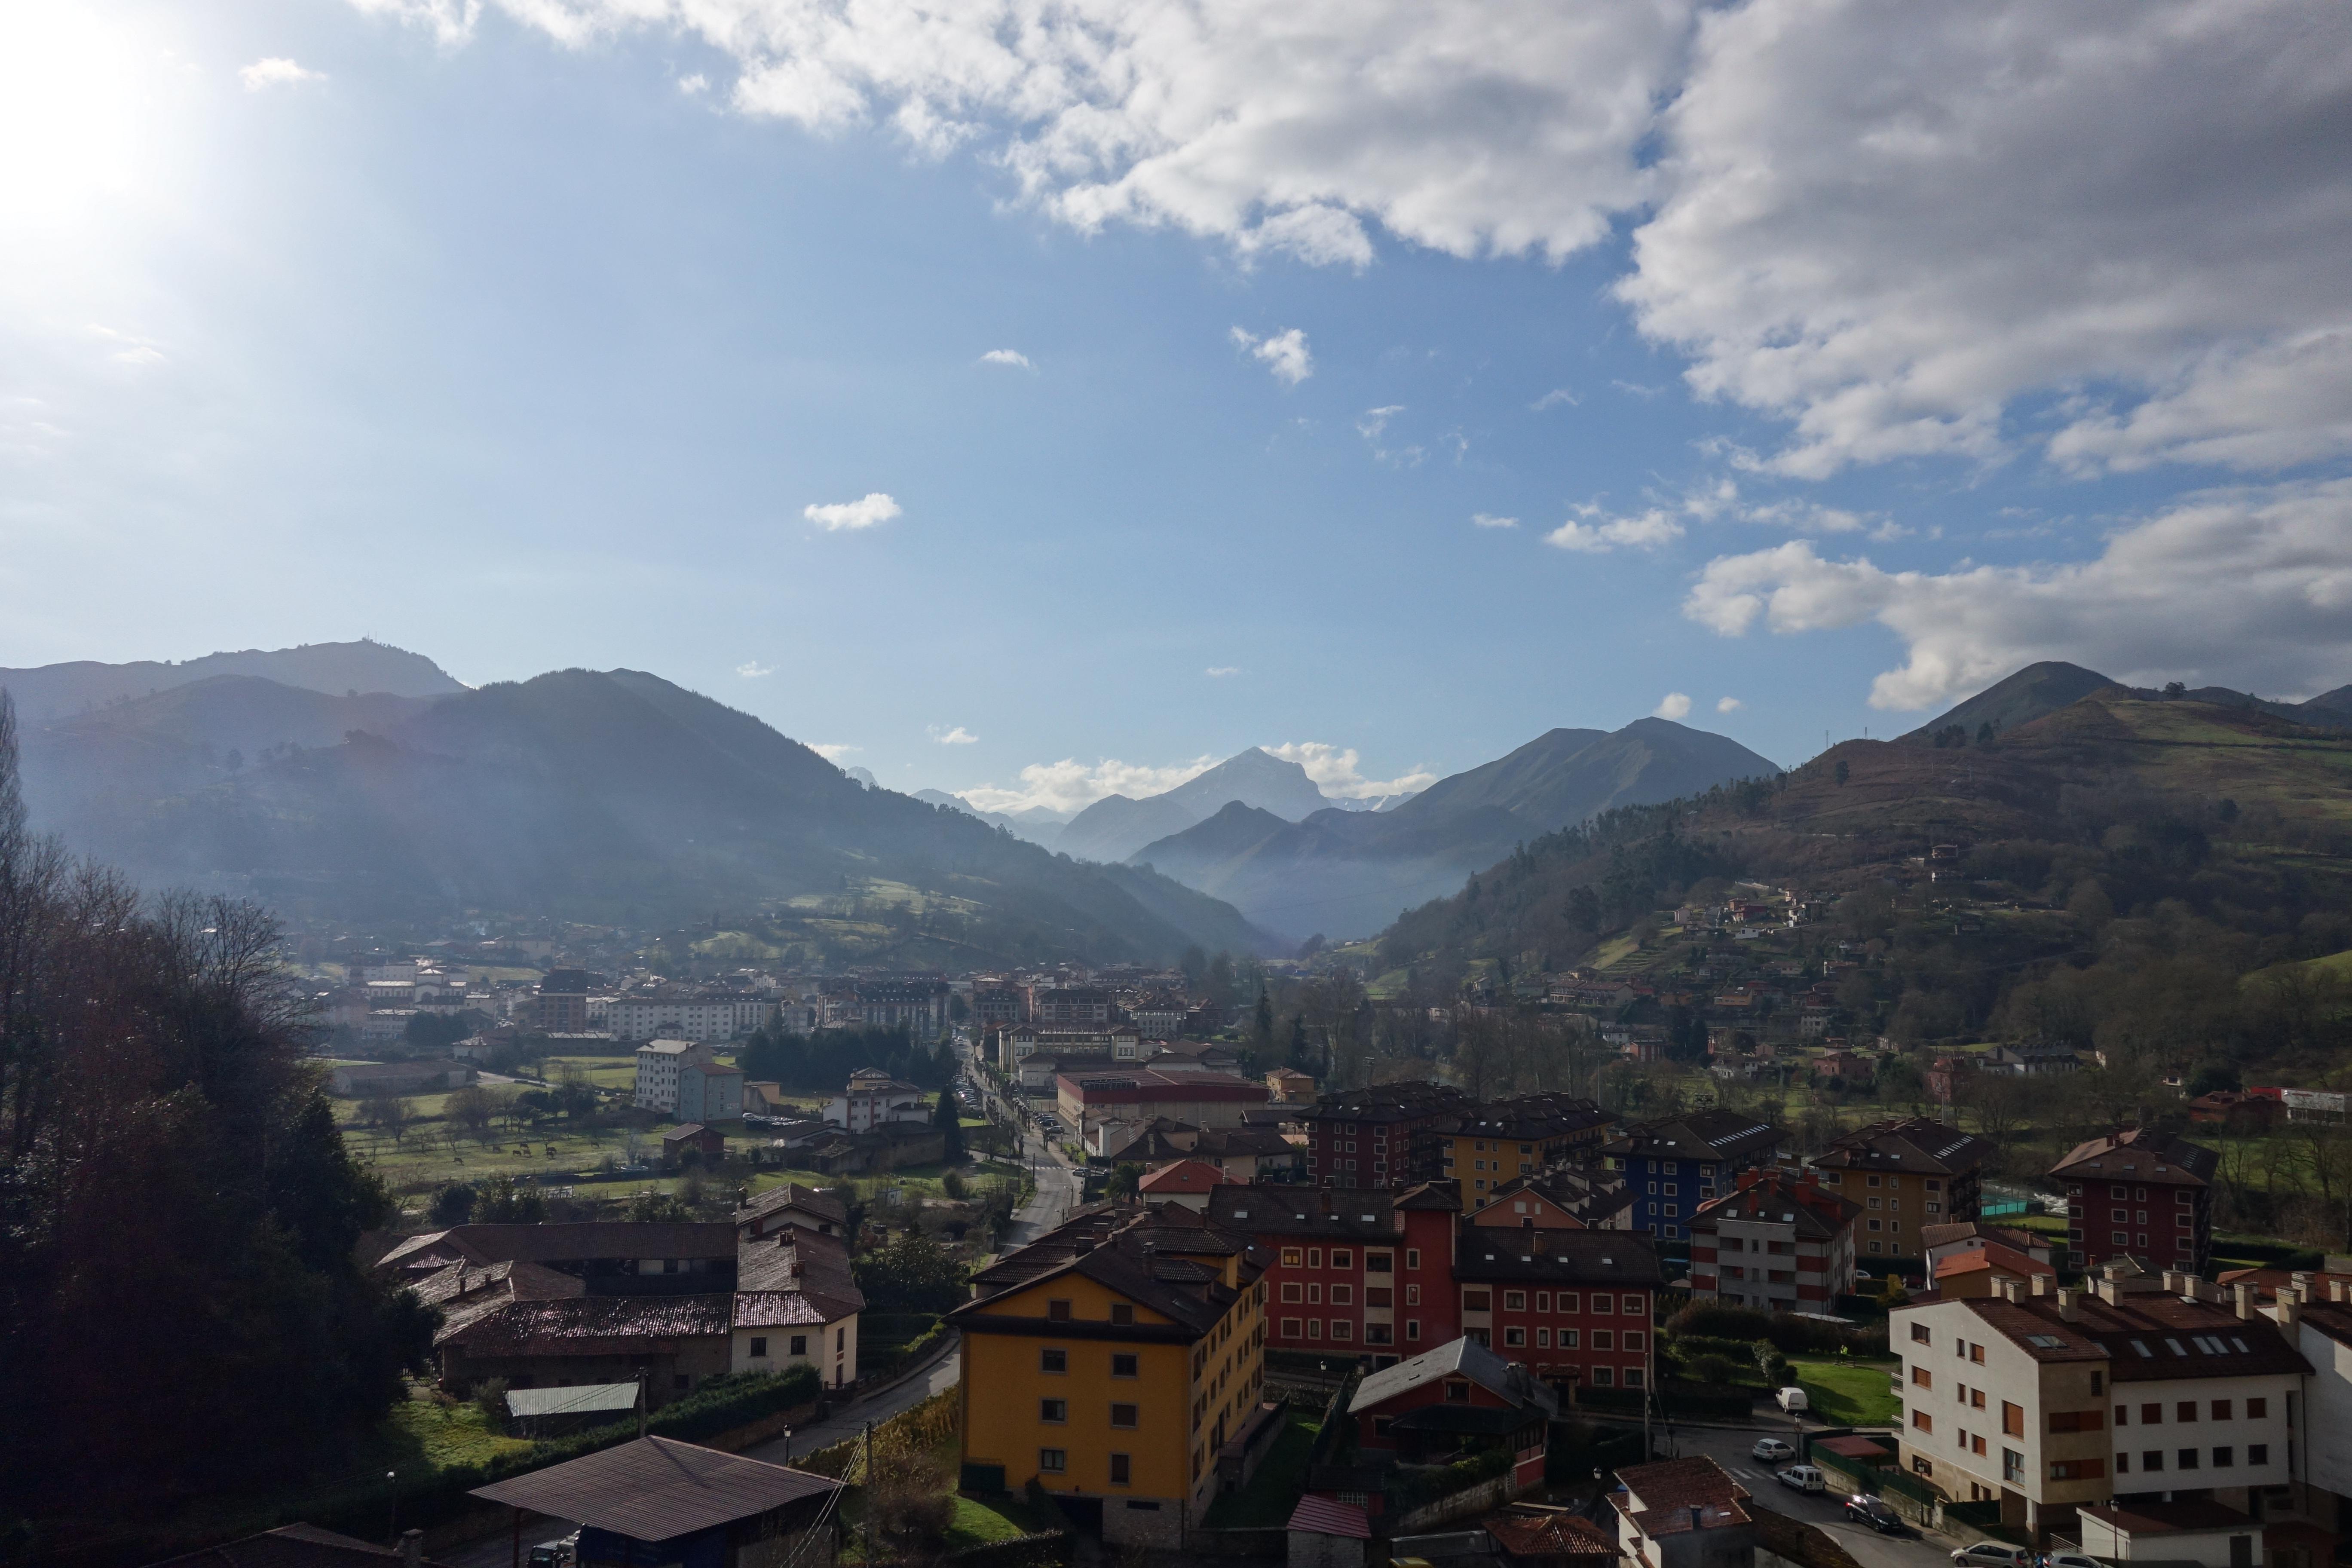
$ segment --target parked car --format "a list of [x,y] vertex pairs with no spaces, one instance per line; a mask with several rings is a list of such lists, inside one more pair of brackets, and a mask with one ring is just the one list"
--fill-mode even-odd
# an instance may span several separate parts
[[1751,1450],[1751,1457],[1760,1460],[1775,1462],[1795,1458],[1795,1450],[1792,1446],[1783,1440],[1768,1436],[1758,1441]]
[[2025,1548],[2002,1542],[1988,1541],[1951,1552],[1952,1563],[1965,1568],[2032,1568],[2034,1554]]
[[1897,1534],[1904,1531],[1904,1521],[1887,1504],[1876,1497],[1857,1494],[1850,1497],[1843,1510],[1846,1518],[1863,1522],[1880,1533]]
[[1778,1389],[1773,1396],[1776,1403],[1782,1411],[1791,1413],[1809,1410],[1809,1400],[1805,1391],[1799,1387],[1790,1386]]
[[1825,1489],[1826,1479],[1821,1469],[1809,1465],[1798,1465],[1778,1471],[1777,1478],[1781,1483],[1801,1492],[1819,1493]]
[[2107,1568],[2105,1564],[2093,1557],[2078,1552],[2058,1552],[2046,1554],[2041,1559],[2044,1568]]

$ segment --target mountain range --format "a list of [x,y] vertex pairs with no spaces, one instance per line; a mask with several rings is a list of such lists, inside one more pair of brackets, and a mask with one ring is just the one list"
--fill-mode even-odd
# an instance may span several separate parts
[[2269,700],[2227,688],[2205,687],[2174,692],[2126,686],[2095,671],[2064,661],[2042,661],[2021,668],[1899,740],[1908,742],[1931,742],[1937,734],[1958,727],[1972,740],[1987,723],[1998,733],[2020,727],[2103,691],[2146,700],[2191,700],[2217,707],[2260,710],[2273,716],[2322,728],[2352,727],[2352,685],[2344,686],[2295,704]]
[[[1228,906],[1142,868],[1079,863],[1007,837],[969,816],[856,782],[814,752],[754,719],[644,672],[570,670],[469,690],[415,655],[354,643],[248,656],[284,679],[226,671],[174,679],[212,664],[55,667],[0,675],[20,701],[23,784],[36,825],[150,885],[245,891],[293,914],[373,923],[453,919],[469,909],[510,911],[644,929],[710,919],[713,910],[764,914],[771,946],[799,947],[804,963],[970,967],[1070,956],[1169,961],[1188,946],[1263,952],[1270,942]],[[373,671],[406,689],[361,692],[343,683]]]

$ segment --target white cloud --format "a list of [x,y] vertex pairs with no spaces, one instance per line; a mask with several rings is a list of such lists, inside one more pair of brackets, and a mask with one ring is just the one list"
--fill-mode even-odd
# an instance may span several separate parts
[[764,678],[774,673],[774,667],[761,664],[755,659],[735,667],[735,671],[740,677],[750,679]]
[[944,729],[934,724],[929,728],[927,732],[931,740],[941,745],[962,745],[977,743],[980,738],[961,725]]
[[961,798],[982,811],[1005,812],[1037,806],[1071,814],[1113,793],[1139,799],[1163,793],[1213,767],[1219,759],[1204,755],[1191,762],[1161,767],[1106,759],[1089,766],[1066,758],[1055,763],[1029,764],[1020,771],[1018,787],[983,785],[960,792]]
[[1334,798],[1373,799],[1425,789],[1438,779],[1435,773],[1420,768],[1391,780],[1368,780],[1360,773],[1360,752],[1354,748],[1341,749],[1325,742],[1286,742],[1261,748],[1273,756],[1299,764],[1325,795]]
[[291,58],[273,57],[259,59],[242,68],[237,74],[246,91],[254,92],[273,87],[296,85],[325,80],[325,74],[306,68]]
[[1563,405],[1573,406],[1579,405],[1579,399],[1566,388],[1556,388],[1548,392],[1529,405],[1531,411],[1540,412],[1554,406]]
[[1727,714],[1740,710],[1744,705],[1740,699],[1726,696],[1719,699],[1716,704],[1716,710],[1719,713]]
[[1205,676],[1214,679],[1222,679],[1231,677],[1241,673],[1240,667],[1209,667],[1204,671]]
[[841,757],[862,751],[860,746],[844,743],[810,743],[809,748],[829,762],[839,763]]
[[1727,637],[1744,635],[1760,619],[1775,633],[1790,634],[1878,622],[1903,640],[1908,661],[1875,677],[1870,700],[1878,709],[1918,710],[1967,695],[2038,659],[2070,659],[2137,685],[2173,679],[2305,694],[2352,679],[2352,479],[2205,492],[2106,536],[2102,553],[2086,562],[2017,566],[1957,565],[1950,573],[1885,572],[1864,558],[1826,560],[1806,541],[1709,562],[1685,600],[1684,615]]
[[1680,721],[1689,714],[1692,705],[1691,699],[1685,694],[1678,692],[1669,692],[1652,713],[1654,717],[1673,721]]
[[881,492],[870,492],[858,500],[851,502],[807,505],[803,510],[804,519],[829,531],[863,530],[900,516],[903,510],[890,495]]
[[1312,360],[1304,330],[1294,328],[1259,339],[1237,325],[1231,329],[1231,341],[1266,364],[1276,378],[1293,386],[1313,375]]
[[981,363],[1023,369],[1034,369],[1034,364],[1026,356],[1018,351],[1008,349],[997,349],[987,352],[981,356]]
[[[1781,472],[1817,478],[1846,466],[1931,453],[1992,460],[2025,440],[2080,471],[2189,460],[2258,470],[2352,450],[2352,220],[2337,128],[2352,95],[2352,13],[2285,0],[2174,0],[2052,6],[2027,0],[1967,0],[1921,12],[1827,0],[1755,0],[1708,13],[1699,26],[1691,77],[1663,120],[1664,202],[1634,237],[1635,272],[1619,286],[1647,332],[1692,353],[1694,388],[1793,420],[1791,442],[1767,460]],[[2019,429],[2018,404],[2056,395],[2056,426]]]
[[1604,553],[1619,547],[1654,548],[1682,537],[1685,530],[1666,509],[1655,507],[1633,516],[1612,515],[1592,503],[1574,507],[1577,516],[1545,536],[1548,543],[1562,549],[1586,553]]
[[691,96],[706,92],[710,85],[707,74],[697,72],[679,79],[677,82],[678,89],[682,93]]
[[1475,526],[1483,529],[1514,529],[1519,526],[1519,520],[1515,517],[1494,515],[1481,512],[1474,514],[1471,520]]
[[1390,419],[1404,410],[1405,405],[1394,405],[1367,410],[1357,425],[1358,432],[1368,440],[1376,440],[1382,435]]

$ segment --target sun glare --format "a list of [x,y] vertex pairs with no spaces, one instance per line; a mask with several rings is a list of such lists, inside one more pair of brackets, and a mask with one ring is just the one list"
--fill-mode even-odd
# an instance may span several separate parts
[[0,5],[0,223],[11,228],[39,230],[72,226],[138,195],[151,168],[152,111],[170,68],[158,49],[144,46],[132,30],[61,5]]

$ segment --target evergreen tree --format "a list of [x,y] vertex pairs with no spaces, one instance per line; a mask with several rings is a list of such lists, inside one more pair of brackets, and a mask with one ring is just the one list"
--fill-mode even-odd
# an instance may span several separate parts
[[961,1111],[954,1089],[950,1087],[940,1089],[933,1119],[934,1128],[944,1132],[945,1142],[944,1162],[950,1164],[961,1163],[965,1156],[965,1148],[961,1125]]

